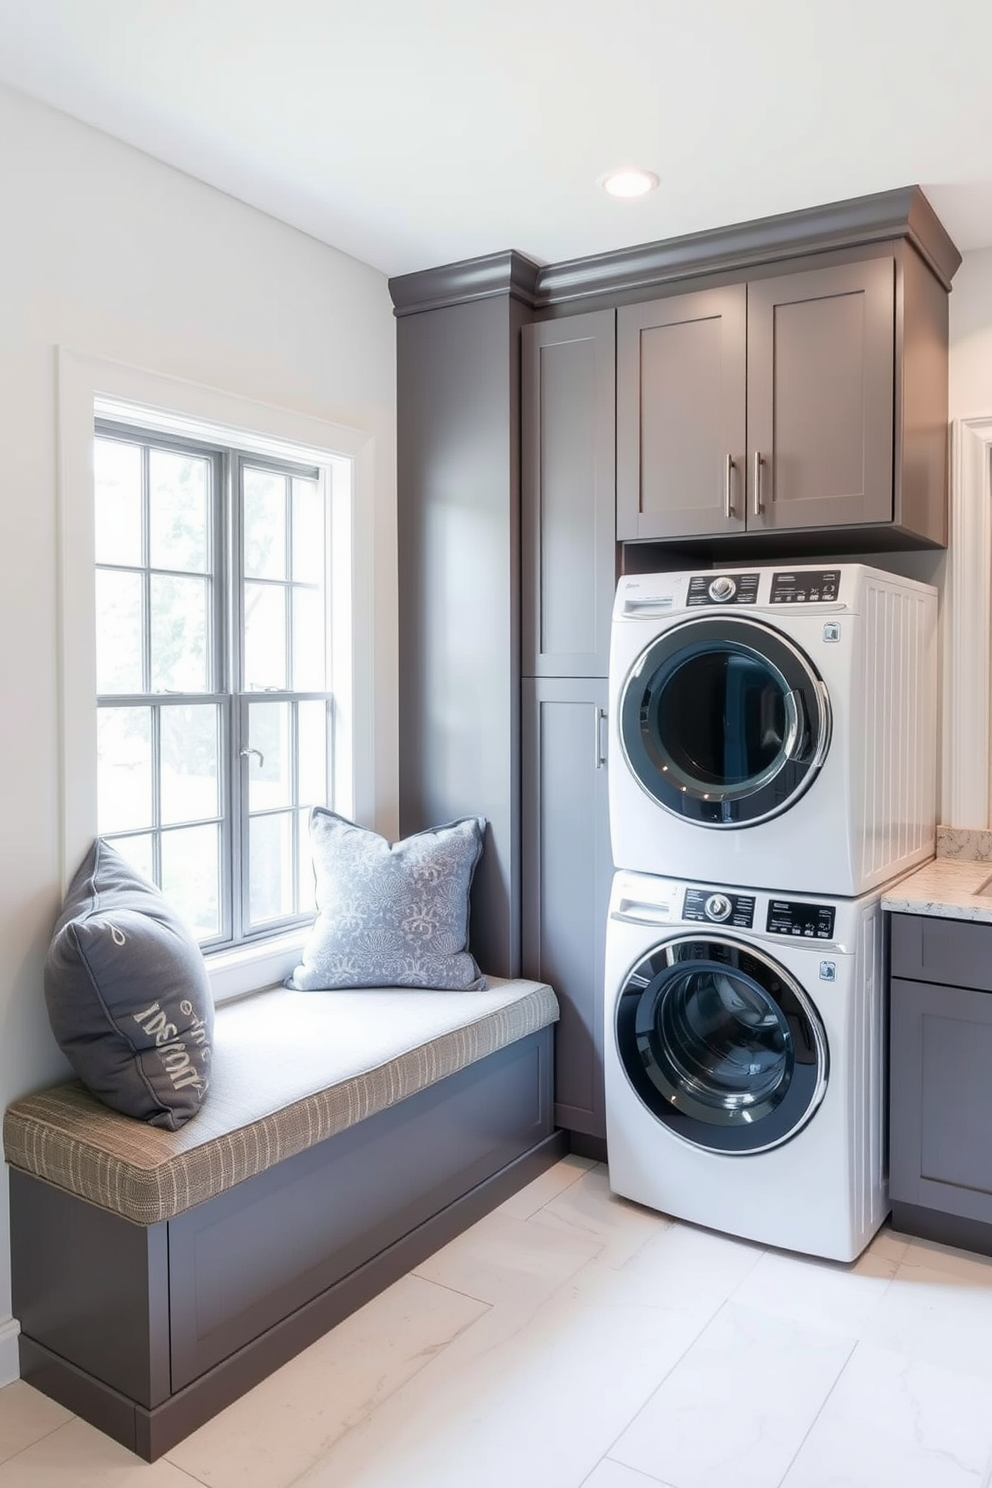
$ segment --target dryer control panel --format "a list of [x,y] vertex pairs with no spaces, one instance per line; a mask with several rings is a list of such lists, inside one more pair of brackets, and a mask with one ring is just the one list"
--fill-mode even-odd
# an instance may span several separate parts
[[722,890],[692,887],[686,890],[683,908],[683,919],[722,924],[738,928],[752,929],[754,916],[755,898],[750,895],[736,894]]
[[770,899],[768,906],[766,928],[768,933],[807,939],[833,940],[836,909],[830,905]]

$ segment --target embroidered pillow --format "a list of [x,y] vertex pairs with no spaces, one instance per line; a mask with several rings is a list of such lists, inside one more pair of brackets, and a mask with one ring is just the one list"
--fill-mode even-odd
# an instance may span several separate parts
[[389,986],[481,991],[487,984],[469,950],[469,895],[473,874],[482,851],[485,821],[467,817],[394,843],[324,808],[314,808],[309,822],[318,914],[300,963],[286,985],[301,990]]
[[157,891],[107,842],[97,839],[70,885],[45,963],[45,998],[54,1035],[78,1076],[97,1097],[115,1109],[154,1125],[176,1130],[197,1112],[207,1091],[213,1024],[213,1002],[204,960],[188,926]]

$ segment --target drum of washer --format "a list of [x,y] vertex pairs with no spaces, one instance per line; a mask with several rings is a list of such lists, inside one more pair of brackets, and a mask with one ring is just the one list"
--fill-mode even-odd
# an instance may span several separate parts
[[828,1076],[828,1050],[825,1030],[811,999],[793,976],[766,953],[730,935],[682,935],[658,945],[629,972],[618,998],[615,1031],[619,1056],[635,1093],[665,1127],[691,1144],[713,1152],[742,1155],[767,1150],[791,1140],[813,1116],[825,1093]]

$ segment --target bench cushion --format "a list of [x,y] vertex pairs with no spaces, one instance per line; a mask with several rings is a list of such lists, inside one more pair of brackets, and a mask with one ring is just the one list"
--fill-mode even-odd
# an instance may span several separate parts
[[488,991],[454,992],[383,989],[298,992],[280,989],[219,1007],[216,1015],[210,1099],[196,1117],[176,1132],[155,1128],[109,1110],[74,1081],[16,1101],[5,1113],[3,1132],[7,1162],[141,1225],[168,1219],[557,1020],[559,1007],[551,988],[535,981],[490,979]]

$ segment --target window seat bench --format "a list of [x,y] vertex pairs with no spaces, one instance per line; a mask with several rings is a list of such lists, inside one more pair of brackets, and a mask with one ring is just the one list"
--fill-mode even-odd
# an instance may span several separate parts
[[25,1379],[150,1462],[541,1171],[567,1149],[552,1123],[552,1031],[559,1012],[553,990],[539,982],[493,979],[485,992],[442,992],[401,989],[265,993],[217,1008],[210,1092],[198,1116],[173,1133],[110,1111],[75,1081],[27,1096],[7,1108],[3,1130],[10,1180],[13,1311],[20,1324],[20,1368]]

